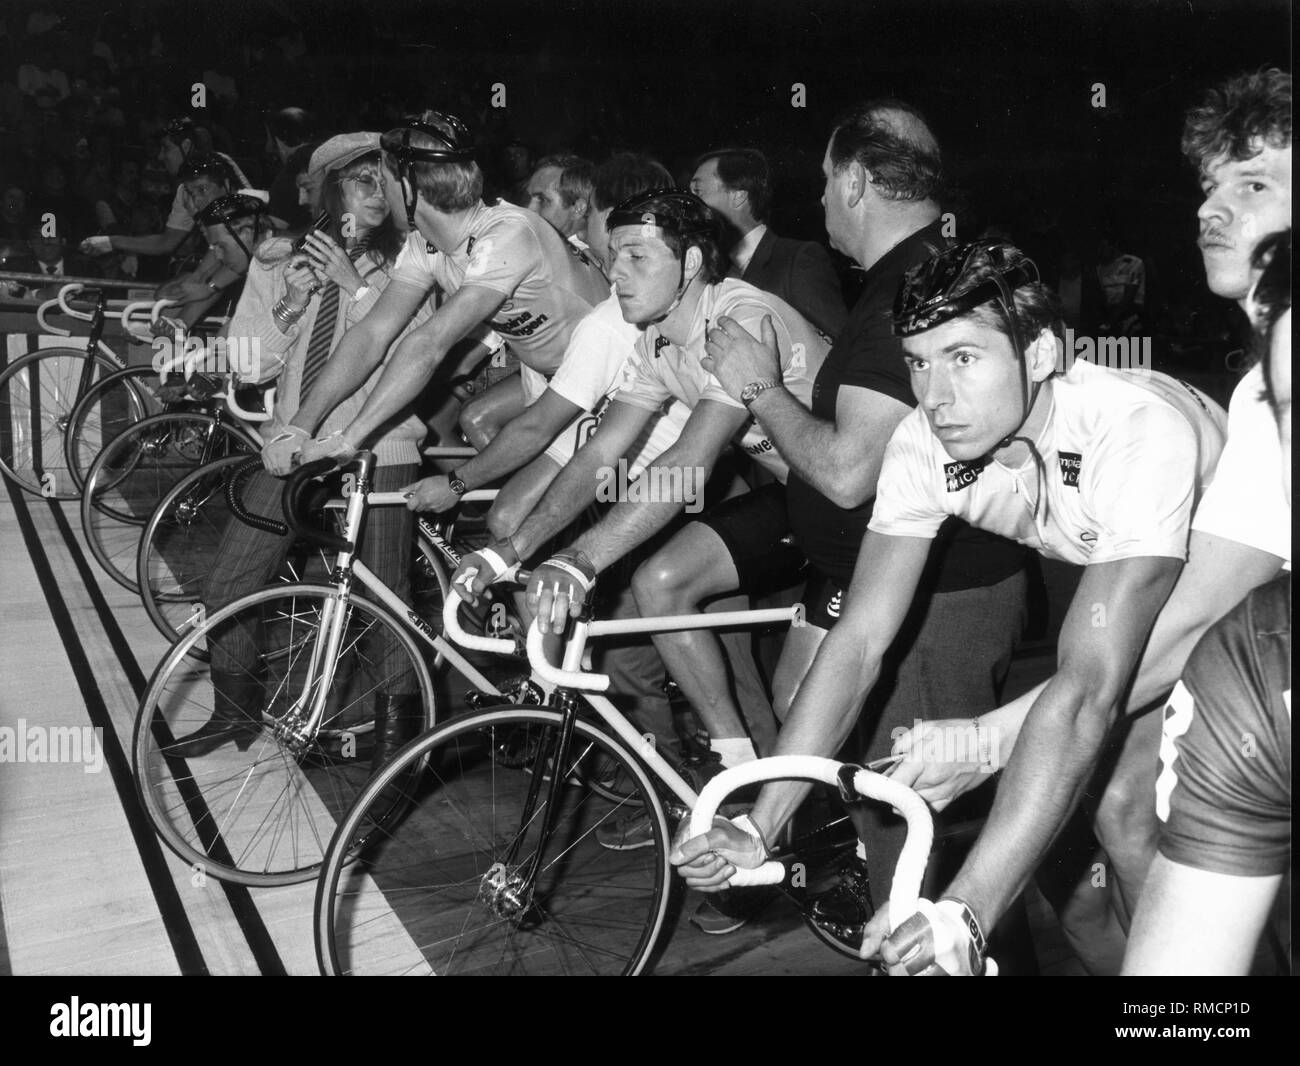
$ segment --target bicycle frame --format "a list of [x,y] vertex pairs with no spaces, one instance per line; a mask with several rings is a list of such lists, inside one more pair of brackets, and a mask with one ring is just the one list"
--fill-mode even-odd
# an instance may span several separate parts
[[[300,741],[314,735],[322,720],[345,633],[345,608],[355,580],[372,593],[375,599],[401,619],[406,619],[416,636],[436,653],[445,657],[460,674],[482,691],[499,696],[499,690],[450,643],[438,634],[349,549],[339,550],[331,580],[338,594],[326,602],[319,627],[325,638],[314,645],[303,692],[283,717],[281,728]],[[363,526],[365,511],[372,506],[405,506],[408,497],[399,492],[369,492],[364,480],[346,499],[344,539],[353,546]],[[422,529],[439,548],[454,557],[454,551],[427,521],[421,520]],[[493,498],[496,491],[464,494],[468,500]]]
[[[528,657],[534,673],[546,690],[569,696],[580,695],[596,712],[614,734],[619,737],[689,809],[695,806],[699,796],[654,747],[601,692],[609,687],[610,679],[604,675],[582,672],[581,667],[589,639],[598,637],[700,629],[711,629],[795,620],[798,616],[798,607],[599,621],[577,620],[566,643],[561,667],[557,669],[547,662],[543,650],[543,637],[535,623],[529,629],[527,640]],[[459,626],[456,615],[462,599],[453,587],[444,606],[444,627],[456,642],[479,650],[500,652],[512,650],[511,642],[468,634]]]

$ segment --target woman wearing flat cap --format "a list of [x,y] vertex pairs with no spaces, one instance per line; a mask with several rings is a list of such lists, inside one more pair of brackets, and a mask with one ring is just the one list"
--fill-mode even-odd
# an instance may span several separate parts
[[[319,187],[323,217],[297,244],[281,236],[264,242],[255,253],[241,299],[230,322],[229,338],[257,340],[255,373],[240,372],[245,383],[277,381],[274,419],[261,425],[264,468],[248,479],[241,494],[250,512],[276,516],[289,453],[279,446],[303,430],[288,425],[342,334],[378,301],[404,237],[393,224],[382,187],[378,133],[352,133],[333,137],[315,150],[308,167],[313,186]],[[258,650],[258,632],[250,627],[226,630],[212,645],[212,677],[216,695],[213,719],[177,745],[180,755],[199,758],[232,741],[245,748],[260,727],[263,682],[251,676]],[[364,678],[355,690],[370,693],[358,710],[359,719],[373,710],[375,725],[374,769],[417,732],[422,717],[414,679],[399,648],[362,648],[369,670],[382,676]],[[293,538],[256,530],[236,520],[228,525],[205,586],[204,605],[209,613],[271,582],[284,561]],[[372,508],[361,547],[361,559],[403,599],[409,601],[414,514],[401,506]],[[425,425],[409,411],[393,419],[365,446],[377,453],[375,491],[393,491],[417,478]],[[383,371],[386,358],[364,387],[338,405],[321,426],[323,434],[350,424]],[[422,323],[428,312],[419,315],[408,329]]]

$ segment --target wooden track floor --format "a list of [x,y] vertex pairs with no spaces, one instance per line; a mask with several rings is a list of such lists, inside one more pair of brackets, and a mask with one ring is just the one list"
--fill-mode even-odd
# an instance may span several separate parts
[[[91,727],[102,731],[103,766],[94,773],[84,763],[5,761],[0,771],[0,975],[316,974],[311,931],[314,884],[254,890],[199,878],[155,838],[136,796],[130,770],[130,745],[138,695],[166,646],[135,597],[100,573],[82,538],[76,505],[28,497],[8,483],[0,487],[0,727]],[[729,936],[705,937],[687,924],[692,899],[677,907],[678,921],[665,940],[654,971],[659,974],[862,974],[861,964],[831,952],[807,932],[793,906],[781,898],[756,921]],[[1028,901],[1039,965],[1045,974],[1079,973],[1044,903],[1036,897]],[[1037,681],[1053,660],[1039,656],[1017,662],[1012,680],[1017,691]]]

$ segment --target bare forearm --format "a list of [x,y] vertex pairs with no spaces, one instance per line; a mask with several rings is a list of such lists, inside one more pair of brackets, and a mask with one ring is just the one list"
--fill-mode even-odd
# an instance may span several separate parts
[[1058,676],[1050,681],[1024,724],[1018,742],[998,790],[993,808],[977,843],[951,885],[950,894],[968,902],[987,931],[993,927],[1025,885],[1072,814],[1095,767],[1114,714],[1113,701],[1108,707],[1105,693],[1088,693],[1082,685],[1069,683]]
[[766,390],[756,398],[751,409],[781,455],[803,480],[842,508],[858,506],[874,494],[883,453],[876,453],[870,442],[840,431],[837,424],[817,417],[801,404],[784,388]]
[[[327,361],[309,394],[301,399],[300,405],[292,420],[292,424],[312,433],[344,398],[354,393],[364,384],[382,358],[382,344],[363,324],[345,333],[337,348]],[[355,443],[360,443],[360,438],[353,438]]]
[[179,245],[186,235],[180,231],[166,231],[162,233],[145,236],[133,236],[111,235],[111,246],[114,250],[139,255],[168,255]]
[[598,572],[602,572],[669,524],[683,509],[683,502],[620,502],[592,529],[581,535],[573,544],[573,549],[584,552]]
[[354,443],[364,441],[383,425],[415,401],[432,378],[446,354],[446,350],[436,339],[423,336],[417,332],[404,339],[393,354],[362,409],[346,432],[348,439]]
[[543,545],[572,522],[595,497],[599,467],[604,464],[601,457],[587,454],[585,447],[577,453],[564,468],[529,515],[511,536],[512,542],[521,559],[527,559]]
[[458,468],[457,473],[469,489],[479,488],[511,473],[530,462],[545,449],[554,435],[546,426],[536,423],[527,413],[508,422],[480,453]]
[[[782,727],[774,754],[834,757],[851,734],[864,703],[879,675],[879,657],[866,650],[846,632],[836,629],[824,641]],[[763,786],[752,815],[769,840],[786,824],[810,790],[806,784],[788,781],[775,781]]]

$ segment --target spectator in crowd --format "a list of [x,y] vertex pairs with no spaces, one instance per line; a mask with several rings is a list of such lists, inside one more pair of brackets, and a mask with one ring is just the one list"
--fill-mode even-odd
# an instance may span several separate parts
[[577,237],[583,250],[587,247],[586,236],[594,169],[589,161],[574,155],[552,155],[541,159],[527,183],[528,209],[539,215],[553,226],[569,241]]
[[[1290,973],[1289,894],[1278,894],[1290,871],[1291,803],[1291,578],[1288,572],[1253,590],[1244,601],[1209,629],[1196,646],[1166,708],[1155,800],[1160,823],[1157,854],[1143,886],[1124,963],[1125,975]],[[1281,456],[1279,487],[1289,501],[1291,494],[1291,230],[1264,239],[1253,260],[1262,273],[1250,297],[1255,347],[1262,355],[1265,398],[1276,420]]]
[[1146,301],[1146,270],[1143,261],[1139,256],[1122,252],[1114,231],[1108,228],[1103,234],[1097,244],[1098,260],[1096,274],[1105,299],[1104,326],[1107,332],[1119,335],[1133,333],[1140,329]]
[[730,274],[786,301],[822,332],[833,339],[845,321],[846,313],[840,286],[826,249],[817,243],[780,237],[768,227],[772,196],[769,166],[763,154],[753,149],[725,149],[707,153],[698,160],[690,185],[691,190],[725,219],[732,236],[729,252],[731,263]]
[[311,113],[299,107],[288,107],[268,115],[265,123],[267,132],[266,153],[278,160],[279,170],[268,186],[270,214],[290,230],[306,229],[311,220],[307,207],[302,204],[297,194],[295,177],[305,171],[318,135],[318,123]]

